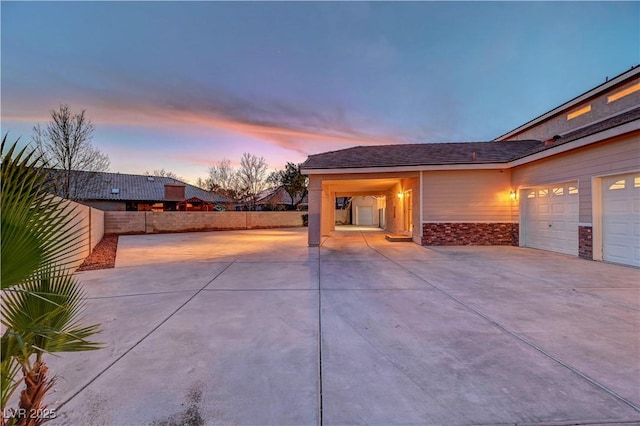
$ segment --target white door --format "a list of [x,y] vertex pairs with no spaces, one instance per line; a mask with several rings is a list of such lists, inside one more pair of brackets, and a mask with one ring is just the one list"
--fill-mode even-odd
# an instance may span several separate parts
[[602,184],[603,214],[602,227],[603,251],[603,260],[618,263],[636,266],[640,266],[640,172],[603,178]]
[[541,187],[530,188],[523,191],[521,200],[523,204],[523,228],[524,246],[573,255],[578,255],[578,190],[576,182],[572,182]]
[[373,207],[369,206],[356,206],[356,225],[361,226],[371,226],[374,224],[373,219]]

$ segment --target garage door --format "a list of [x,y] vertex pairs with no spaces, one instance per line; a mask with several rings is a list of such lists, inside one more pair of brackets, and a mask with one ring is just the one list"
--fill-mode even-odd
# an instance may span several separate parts
[[602,182],[603,200],[603,254],[603,259],[607,261],[636,266],[640,266],[640,173],[635,173],[604,178]]
[[578,193],[577,182],[573,182],[548,186],[531,188],[523,191],[522,201],[524,205],[523,215],[524,237],[524,246],[574,255],[578,255]]
[[374,224],[373,219],[373,208],[370,206],[356,206],[356,225],[363,226],[370,226]]

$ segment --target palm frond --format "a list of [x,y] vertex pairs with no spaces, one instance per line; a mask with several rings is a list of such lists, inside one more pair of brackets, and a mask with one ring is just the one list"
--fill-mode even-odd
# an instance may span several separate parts
[[20,365],[14,357],[9,357],[0,362],[0,377],[1,389],[0,398],[1,406],[4,407],[15,391],[20,384],[20,381],[15,379],[20,371]]
[[6,329],[5,334],[9,332],[16,334],[32,349],[28,352],[61,352],[95,350],[101,348],[100,344],[87,339],[99,331],[99,325],[80,326],[81,316],[85,308],[84,292],[73,276],[62,273],[60,267],[46,267],[37,272],[35,276],[24,283],[5,290],[0,298],[4,307],[1,317],[2,324]]
[[6,288],[20,283],[40,268],[48,264],[68,265],[83,244],[83,229],[73,229],[71,225],[77,220],[77,214],[73,209],[66,206],[66,201],[50,194],[46,171],[40,158],[35,157],[35,152],[26,147],[17,152],[17,141],[12,144],[5,153],[5,148],[7,136],[4,135],[0,148],[0,155],[2,162],[0,178],[3,184],[0,193],[0,206],[2,210],[0,236],[1,267],[0,274],[0,288]]

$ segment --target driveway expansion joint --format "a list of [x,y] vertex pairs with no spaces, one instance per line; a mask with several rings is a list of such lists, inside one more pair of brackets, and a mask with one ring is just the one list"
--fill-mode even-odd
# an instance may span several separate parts
[[113,361],[110,363],[89,381],[56,407],[57,411],[76,397],[112,367],[122,359],[141,343],[150,336],[183,308],[216,279],[226,271],[229,267],[235,263],[234,261],[226,265],[223,269],[216,273],[214,277],[203,286],[164,319]]
[[640,413],[640,407],[617,393],[605,385],[590,377],[576,368],[563,361],[557,357],[546,351],[526,338],[500,324],[492,318],[460,300],[443,289],[433,284],[427,280],[421,277],[417,274],[405,268],[398,262],[392,259],[380,252],[370,245],[364,233],[360,233],[368,248],[393,262],[411,274],[440,292],[465,308],[484,319],[499,329],[524,343],[548,358],[568,369],[597,388],[601,390]]

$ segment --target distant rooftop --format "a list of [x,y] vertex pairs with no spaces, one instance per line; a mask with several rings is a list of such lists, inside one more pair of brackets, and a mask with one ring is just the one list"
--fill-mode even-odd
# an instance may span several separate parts
[[[216,203],[228,202],[227,198],[172,178],[167,177],[101,172],[72,171],[79,177],[76,181],[89,182],[76,192],[73,187],[71,192],[77,199],[86,200],[138,201],[160,202],[164,200],[165,194],[164,184],[185,185],[185,195],[187,199],[195,197],[207,202]],[[62,170],[55,170],[51,173],[62,173]]]

